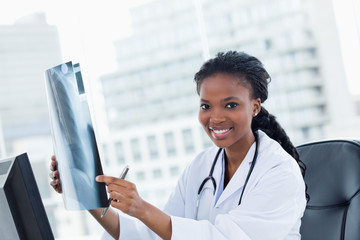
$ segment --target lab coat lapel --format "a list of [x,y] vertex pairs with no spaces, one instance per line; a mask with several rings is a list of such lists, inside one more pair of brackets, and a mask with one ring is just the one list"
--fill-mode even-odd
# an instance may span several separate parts
[[[243,188],[244,184],[252,162],[255,151],[255,142],[250,148],[243,161],[240,165],[222,193],[217,202],[215,207],[218,207],[223,202],[237,191]],[[241,192],[239,192],[239,194],[238,198],[240,199],[240,196]],[[220,183],[220,179],[216,181]],[[219,176],[222,175],[220,171]],[[221,166],[219,166],[219,167],[221,171]]]

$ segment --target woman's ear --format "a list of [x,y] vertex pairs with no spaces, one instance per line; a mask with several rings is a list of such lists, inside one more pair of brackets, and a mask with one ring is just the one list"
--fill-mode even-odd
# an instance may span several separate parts
[[260,112],[261,108],[261,102],[260,98],[255,98],[257,99],[253,99],[253,117],[258,116],[256,115]]

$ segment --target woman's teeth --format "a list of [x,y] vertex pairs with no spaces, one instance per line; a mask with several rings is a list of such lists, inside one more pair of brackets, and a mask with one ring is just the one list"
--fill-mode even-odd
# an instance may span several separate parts
[[230,129],[217,130],[211,129],[214,133],[219,134],[229,131]]

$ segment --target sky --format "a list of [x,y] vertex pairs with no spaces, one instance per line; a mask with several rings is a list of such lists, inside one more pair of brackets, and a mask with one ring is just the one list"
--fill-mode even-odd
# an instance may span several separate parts
[[[47,16],[47,22],[58,26],[62,51],[63,61],[69,61],[80,62],[83,66],[87,66],[88,79],[92,80],[105,73],[109,73],[115,70],[115,54],[113,45],[113,41],[127,36],[131,33],[129,8],[150,0],[106,0],[102,1],[88,0],[77,0],[73,1],[67,0],[58,1],[50,0],[12,0],[10,1],[0,0],[0,24],[13,24],[15,20],[25,15],[35,12],[45,12]],[[360,25],[355,23],[360,23],[360,0],[332,0],[334,5],[338,22],[338,28],[340,35],[340,41],[343,52],[345,70],[347,74],[349,89],[352,94],[360,94],[360,81],[358,77],[358,64],[360,61]]]
[[344,64],[345,71],[348,79],[349,90],[352,95],[360,95],[360,77],[359,73],[360,53],[360,0],[333,0],[336,18],[338,25],[338,29],[340,37],[340,44],[342,49]]
[[131,34],[129,7],[130,8],[150,0],[106,0],[102,1],[88,0],[64,0],[60,1],[48,0],[12,0],[10,1],[0,0],[0,24],[13,24],[20,18],[37,12],[46,14],[46,20],[48,24],[57,26],[60,40],[62,56],[62,60],[59,64],[70,61],[74,63],[80,63],[90,109],[93,116],[93,120],[98,129],[103,129],[104,134],[107,131],[106,122],[103,118],[102,109],[102,97],[100,84],[98,80],[100,76],[111,73],[116,70],[115,52],[113,41],[123,38]]
[[141,3],[147,0],[107,0],[101,1],[87,0],[77,0],[73,1],[67,0],[58,1],[50,0],[12,0],[10,1],[0,0],[0,24],[13,24],[17,19],[29,14],[36,12],[44,12],[46,15],[47,23],[51,25],[56,25],[58,28],[62,50],[63,61],[76,61],[85,63],[90,66],[92,70],[91,75],[99,75],[94,66],[101,66],[101,72],[114,68],[114,57],[113,41],[124,37],[131,34],[129,13],[128,9]]

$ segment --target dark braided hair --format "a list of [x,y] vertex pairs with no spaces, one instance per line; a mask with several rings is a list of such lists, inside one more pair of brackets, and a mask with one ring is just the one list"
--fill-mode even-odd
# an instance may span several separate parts
[[[194,79],[197,85],[197,92],[199,93],[200,86],[204,79],[215,74],[220,73],[236,76],[242,84],[250,89],[252,98],[255,99],[259,98],[262,104],[268,97],[268,83],[272,80],[260,61],[254,57],[242,52],[232,51],[227,52],[221,52],[216,55],[216,57],[209,60],[203,64],[199,71],[195,74]],[[251,126],[253,132],[260,129],[266,133],[271,138],[279,142],[283,149],[291,155],[297,162],[304,178],[306,169],[306,165],[301,161],[297,150],[292,143],[284,130],[276,120],[275,116],[271,114],[262,106],[261,110],[256,117],[253,118]]]

